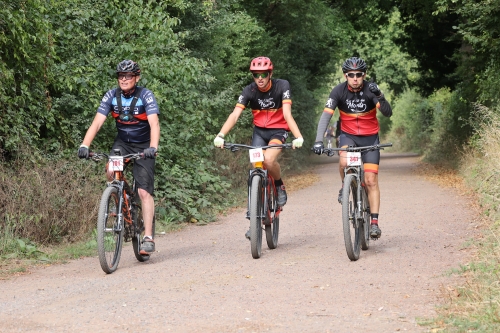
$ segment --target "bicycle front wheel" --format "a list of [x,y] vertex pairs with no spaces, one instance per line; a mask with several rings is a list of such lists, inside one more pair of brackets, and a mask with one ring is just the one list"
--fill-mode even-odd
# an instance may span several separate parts
[[119,196],[119,190],[115,187],[107,187],[103,193],[101,198],[97,223],[97,240],[98,254],[101,267],[107,274],[113,273],[117,269],[120,258],[123,241],[124,229],[118,218]]
[[344,239],[347,255],[351,261],[355,261],[359,259],[360,249],[360,237],[361,237],[359,225],[359,221],[357,221],[357,182],[354,174],[349,174],[345,176],[342,194],[342,214]]
[[256,259],[260,258],[261,254],[262,244],[262,223],[263,201],[262,203],[263,191],[262,180],[260,176],[253,176],[250,189],[250,231],[251,249],[252,257]]
[[273,179],[269,178],[268,180],[270,185],[269,188],[270,188],[268,201],[266,221],[265,225],[266,239],[269,249],[273,249],[277,248],[278,243],[279,227],[279,216],[280,208],[277,203],[277,195],[276,190]]
[[[134,254],[137,260],[141,262],[144,262],[150,259],[150,255],[144,255],[140,253],[140,248],[142,240],[145,234],[145,229],[143,217],[142,212],[141,204],[135,204],[134,202],[133,206],[132,217],[134,225],[134,235],[132,239]],[[155,216],[153,216],[153,221],[152,232],[153,240],[155,235]]]

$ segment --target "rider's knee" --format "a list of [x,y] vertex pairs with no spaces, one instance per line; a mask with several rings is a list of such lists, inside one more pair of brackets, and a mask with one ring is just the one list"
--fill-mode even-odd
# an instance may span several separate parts
[[365,172],[364,183],[365,181],[366,186],[370,187],[374,187],[378,186],[378,178],[376,173],[369,172]]
[[273,168],[276,163],[277,165],[276,159],[271,157],[272,158],[266,158],[263,163],[266,169],[270,169],[270,168],[272,169]]

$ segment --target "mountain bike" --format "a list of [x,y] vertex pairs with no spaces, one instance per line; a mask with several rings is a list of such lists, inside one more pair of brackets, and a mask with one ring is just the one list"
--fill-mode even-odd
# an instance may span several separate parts
[[[138,261],[143,262],[148,261],[151,255],[144,255],[140,253],[140,248],[145,229],[144,222],[142,215],[142,208],[137,186],[135,181],[132,175],[131,186],[123,174],[125,169],[133,160],[144,158],[144,153],[138,153],[121,156],[120,149],[114,149],[114,155],[91,152],[89,157],[96,162],[106,158],[109,162],[108,166],[114,175],[113,180],[107,183],[107,187],[102,194],[100,202],[97,223],[97,237],[98,253],[100,265],[104,272],[108,274],[112,273],[117,269],[121,254],[122,247],[124,242],[132,241],[134,254]],[[153,215],[153,237],[155,232],[155,218]]]
[[264,226],[267,244],[270,249],[274,249],[278,246],[279,226],[279,217],[282,207],[278,206],[277,199],[277,191],[274,183],[274,179],[269,175],[267,170],[263,167],[264,155],[263,150],[268,149],[292,148],[292,144],[285,144],[256,147],[241,144],[229,143],[225,143],[223,147],[235,152],[241,149],[249,149],[250,162],[254,164],[254,168],[249,171],[248,184],[248,208],[246,218],[250,220],[250,238],[252,258],[256,259],[261,258],[262,246],[262,226]]
[[[364,181],[364,170],[362,160],[362,154],[369,151],[385,149],[383,147],[391,147],[393,143],[361,147],[329,148],[324,149],[323,153],[329,156],[334,156],[335,151],[346,151],[347,166],[344,170],[344,179],[342,191],[342,215],[344,239],[347,255],[351,261],[359,260],[360,250],[369,250],[370,232],[370,210],[367,190]],[[378,238],[371,238],[375,240]]]

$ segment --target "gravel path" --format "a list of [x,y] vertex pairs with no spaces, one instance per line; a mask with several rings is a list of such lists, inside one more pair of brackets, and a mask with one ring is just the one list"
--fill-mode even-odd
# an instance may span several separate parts
[[473,236],[473,212],[467,208],[466,200],[453,190],[439,187],[414,174],[418,159],[414,156],[384,154],[381,163],[380,184],[382,196],[380,223],[383,232],[381,240],[371,242],[370,250],[362,252],[359,260],[353,263],[347,258],[343,240],[340,205],[336,202],[339,186],[338,165],[333,157],[315,157],[320,181],[307,188],[291,193],[280,220],[280,236],[278,249],[268,250],[264,239],[262,257],[257,260],[251,258],[250,243],[243,237],[248,225],[243,208],[205,226],[190,226],[181,231],[157,237],[156,252],[148,263],[138,263],[129,244],[124,249],[118,270],[110,275],[103,274],[96,257],[86,258],[65,264],[36,269],[29,274],[0,282],[0,332],[326,332],[425,332],[430,327],[420,327],[417,321],[434,315],[435,306],[441,302],[441,291],[456,282],[447,272],[465,262],[469,255],[463,244]]

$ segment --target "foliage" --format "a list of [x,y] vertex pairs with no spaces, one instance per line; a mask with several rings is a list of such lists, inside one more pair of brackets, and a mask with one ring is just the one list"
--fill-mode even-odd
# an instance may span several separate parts
[[420,77],[415,87],[425,96],[432,94],[434,90],[444,87],[453,88],[460,81],[455,74],[458,64],[454,54],[459,51],[462,46],[461,40],[456,35],[456,31],[452,28],[459,23],[459,18],[454,12],[437,11],[438,4],[432,0],[403,0],[394,2],[400,12],[404,33],[396,38],[395,42],[402,47],[410,56],[418,61]]
[[435,322],[439,322],[445,331],[456,332],[476,331],[485,332],[498,332],[500,319],[498,304],[500,297],[500,288],[498,288],[500,248],[498,237],[500,230],[498,221],[500,209],[499,190],[500,186],[498,174],[500,145],[500,110],[488,108],[482,105],[476,104],[474,112],[474,134],[471,139],[463,154],[460,170],[467,183],[477,194],[478,207],[486,217],[482,219],[480,228],[482,235],[474,241],[474,245],[477,249],[477,254],[472,262],[462,266],[458,272],[466,282],[457,288],[458,297],[451,297],[450,302],[439,309]]
[[396,150],[422,152],[429,142],[429,129],[432,122],[432,117],[427,100],[414,90],[405,90],[392,104],[393,111],[391,132],[388,135],[387,140],[391,142]]
[[[0,225],[15,224],[14,234],[43,243],[73,241],[87,234],[99,197],[102,168],[75,160],[75,152],[94,116],[100,100],[106,91],[116,86],[114,68],[119,61],[130,58],[138,62],[142,69],[141,84],[154,92],[160,107],[161,138],[156,173],[157,214],[159,222],[184,221],[211,221],[218,210],[232,202],[226,194],[231,182],[236,180],[234,171],[229,178],[212,152],[211,141],[232,108],[243,87],[251,81],[248,71],[249,59],[266,53],[276,64],[275,77],[288,79],[293,86],[294,115],[304,135],[312,138],[316,123],[310,109],[319,109],[315,92],[324,88],[323,75],[330,72],[346,45],[350,33],[349,24],[338,25],[340,12],[317,0],[307,2],[292,0],[277,3],[240,1],[132,0],[126,3],[115,0],[105,2],[93,0],[23,0],[16,2],[3,2],[0,10],[0,96],[2,104],[2,124],[0,130],[1,175],[10,186],[2,186],[1,198],[7,209],[1,216]],[[92,150],[107,151],[117,133],[111,119],[105,123],[92,145]],[[244,142],[251,136],[251,112],[246,112],[229,138]],[[19,208],[27,203],[40,208],[36,213]],[[302,158],[284,158],[290,165],[303,159],[307,152],[302,149]],[[88,200],[83,207],[72,206],[79,202],[83,192]],[[59,186],[51,186],[51,181],[62,179]],[[82,179],[97,180],[83,186]],[[22,146],[31,146],[29,154]],[[68,209],[60,209],[64,202]]]
[[95,184],[104,184],[104,177],[96,169],[103,170],[95,165],[76,161],[66,161],[57,156],[53,156],[40,160],[37,164],[33,164],[28,161],[18,160],[9,167],[0,164],[0,206],[4,208],[0,212],[0,229],[12,235],[11,239],[24,238],[42,244],[61,242],[70,242],[85,239],[92,228],[97,217],[97,207],[102,187]]
[[16,150],[20,144],[37,145],[38,138],[44,127],[54,123],[54,115],[51,111],[51,100],[47,90],[48,86],[53,74],[50,70],[54,55],[53,38],[50,32],[50,23],[46,20],[49,10],[46,2],[42,0],[22,0],[13,2],[1,0],[0,5],[0,111],[2,121],[0,125],[0,157],[4,155],[11,156],[16,154]]
[[394,9],[386,25],[379,26],[377,32],[363,32],[358,36],[360,46],[357,50],[362,58],[370,65],[367,73],[369,78],[377,82],[383,82],[388,84],[390,90],[397,95],[407,89],[419,79],[419,75],[417,71],[417,63],[415,59],[411,58],[409,54],[402,52],[400,46],[396,45],[394,41],[403,35],[401,24],[400,12]]

